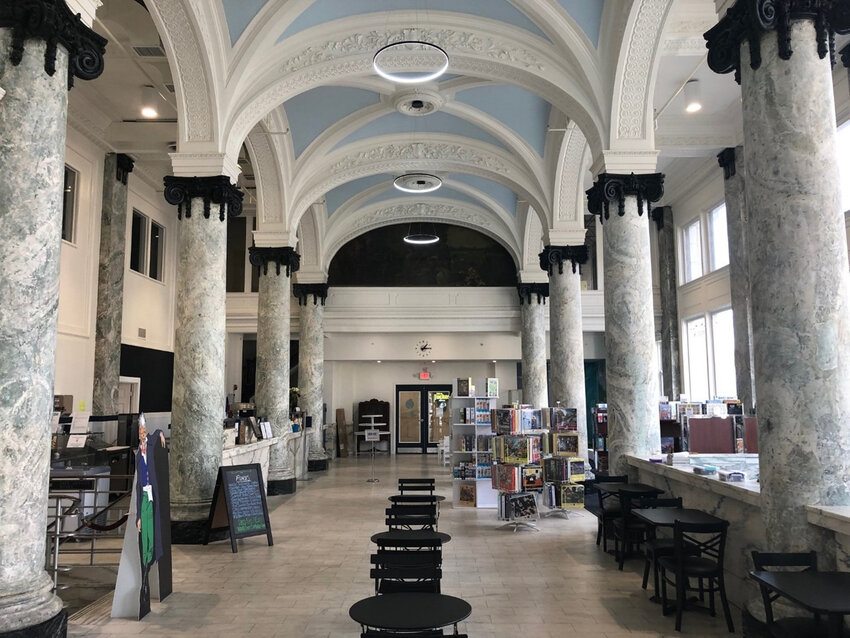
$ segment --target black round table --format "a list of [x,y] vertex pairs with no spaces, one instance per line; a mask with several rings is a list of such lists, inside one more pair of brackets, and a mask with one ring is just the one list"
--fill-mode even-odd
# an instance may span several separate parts
[[395,593],[372,597],[358,601],[349,610],[350,617],[361,625],[372,628],[405,631],[416,631],[440,628],[457,623],[467,618],[471,613],[471,607],[469,603],[459,598],[442,594],[430,593]]
[[375,534],[371,538],[372,542],[378,544],[382,542],[403,543],[410,547],[417,547],[416,543],[432,543],[435,541],[439,541],[444,544],[451,540],[451,536],[446,533],[428,530],[407,530],[400,529],[396,530],[391,530]]

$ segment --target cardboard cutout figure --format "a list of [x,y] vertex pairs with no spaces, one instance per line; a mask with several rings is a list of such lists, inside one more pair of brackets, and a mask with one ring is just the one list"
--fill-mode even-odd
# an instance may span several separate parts
[[150,568],[162,556],[163,550],[159,531],[161,527],[160,496],[157,478],[155,456],[157,452],[156,440],[158,437],[165,449],[165,438],[161,429],[148,436],[144,422],[140,418],[139,431],[139,447],[136,454],[136,478],[135,485],[137,509],[136,514],[136,526],[139,533],[139,552],[141,568],[140,609],[140,619],[150,611]]

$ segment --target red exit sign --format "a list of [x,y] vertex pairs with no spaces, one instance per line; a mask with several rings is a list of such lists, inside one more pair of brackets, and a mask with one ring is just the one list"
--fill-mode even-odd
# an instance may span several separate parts
[[424,371],[419,373],[419,379],[422,380],[430,380],[431,376],[429,371]]

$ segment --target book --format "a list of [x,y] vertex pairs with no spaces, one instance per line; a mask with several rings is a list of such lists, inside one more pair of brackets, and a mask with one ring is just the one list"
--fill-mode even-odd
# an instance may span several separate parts
[[499,397],[499,378],[486,378],[486,397]]
[[537,507],[535,498],[533,494],[524,493],[512,496],[510,500],[511,510],[511,520],[538,519],[538,514]]
[[543,471],[541,467],[537,466],[527,466],[522,468],[522,485],[524,489],[538,489],[543,487]]
[[462,397],[466,397],[470,396],[470,388],[472,384],[472,378],[457,378],[457,396]]
[[571,483],[561,483],[560,488],[560,504],[563,509],[574,508],[580,508],[584,507],[584,486]]
[[542,465],[544,478],[546,482],[555,483],[566,481],[569,479],[569,470],[568,459],[560,457],[543,458]]
[[544,417],[544,427],[556,432],[577,431],[577,410],[573,408],[557,407],[543,409]]
[[525,409],[519,410],[519,431],[525,433],[542,430],[542,423],[541,410]]
[[568,480],[574,483],[585,480],[585,462],[583,458],[572,458],[567,460]]
[[499,434],[512,434],[518,432],[518,410],[500,408],[502,409],[495,409],[491,411],[491,428],[494,433]]
[[579,440],[578,433],[566,432],[568,433],[552,433],[552,454],[556,456],[574,457],[579,456],[578,442]]
[[473,482],[469,483],[461,483],[459,486],[459,497],[458,502],[460,506],[469,507],[475,507],[476,503],[476,493],[477,487],[476,483]]
[[493,489],[503,492],[519,492],[521,488],[520,467],[512,465],[501,464],[493,466],[491,480]]

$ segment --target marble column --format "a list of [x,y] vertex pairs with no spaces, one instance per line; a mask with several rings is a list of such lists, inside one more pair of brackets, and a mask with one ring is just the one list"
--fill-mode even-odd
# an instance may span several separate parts
[[241,214],[242,196],[227,176],[197,177],[166,176],[164,197],[168,203],[178,207],[178,218],[182,220],[178,248],[175,325],[175,337],[170,458],[172,538],[173,543],[196,544],[202,542],[222,452],[222,426],[225,404],[224,383],[226,298],[225,288],[226,244],[226,216]]
[[680,378],[679,355],[680,350],[678,305],[677,300],[678,284],[676,268],[677,255],[675,241],[675,229],[673,221],[672,209],[668,206],[663,206],[652,211],[652,217],[656,224],[658,235],[659,280],[662,317],[661,322],[661,365],[663,384],[661,393],[668,396],[670,400],[678,400],[680,392]]
[[729,250],[729,269],[734,336],[734,357],[736,376],[737,397],[741,401],[745,415],[752,414],[755,404],[755,383],[752,346],[753,336],[752,314],[750,297],[749,256],[747,237],[747,227],[748,219],[745,186],[746,179],[743,158],[743,148],[739,146],[735,148],[727,148],[718,155],[718,162],[724,173],[724,186],[727,217],[727,230]]
[[92,414],[99,416],[118,414],[118,396],[119,386],[125,252],[126,222],[127,218],[128,176],[133,169],[134,163],[128,155],[111,153],[106,155],[104,165],[99,264],[92,408]]
[[660,451],[660,431],[658,415],[659,390],[658,386],[649,230],[650,203],[659,200],[663,193],[663,175],[657,173],[640,175],[602,173],[587,194],[590,213],[599,215],[603,225],[603,234],[605,297],[606,366],[609,434],[608,439],[610,472],[625,475],[629,469],[624,455],[634,455],[646,458],[649,454]]
[[328,284],[294,284],[294,292],[300,307],[299,372],[300,403],[302,411],[308,416],[312,416],[312,430],[308,431],[308,470],[315,471],[327,469],[329,457],[324,448],[323,415],[324,337],[324,309],[328,291]]
[[[717,25],[706,33],[709,66],[717,73],[734,71],[741,82],[748,223],[753,340],[759,434],[761,503],[769,551],[819,550],[822,564],[834,565],[834,550],[820,529],[807,523],[806,505],[850,505],[850,314],[848,294],[848,255],[841,207],[832,76],[833,32],[850,30],[850,13],[828,10],[827,3],[792,2],[786,11],[756,16],[754,4],[737,2]],[[760,29],[747,29],[744,25],[760,18]]]
[[518,291],[520,302],[521,336],[522,370],[522,403],[532,405],[536,408],[549,407],[547,380],[547,362],[545,312],[545,301],[549,293],[549,284],[544,283],[518,284]]
[[587,425],[582,316],[580,265],[588,261],[588,249],[586,245],[572,246],[547,246],[540,255],[540,267],[549,273],[551,389],[550,403],[555,404],[559,401],[562,406],[576,409],[580,449],[583,457],[587,455]]
[[65,636],[67,616],[44,569],[51,440],[50,428],[55,364],[68,88],[74,78],[93,79],[102,73],[105,40],[83,25],[60,0],[46,1],[20,5],[8,2],[0,6],[0,75],[5,93],[0,102],[0,316],[0,421],[4,433],[0,456],[0,635]]
[[274,436],[279,438],[270,451],[269,472],[267,479],[267,494],[272,495],[294,493],[296,488],[295,463],[295,452],[284,435],[291,431],[289,414],[290,360],[290,302],[291,298],[290,277],[300,267],[300,256],[290,247],[251,247],[249,251],[251,264],[260,268],[259,283],[257,343],[256,394],[256,413],[270,422]]

